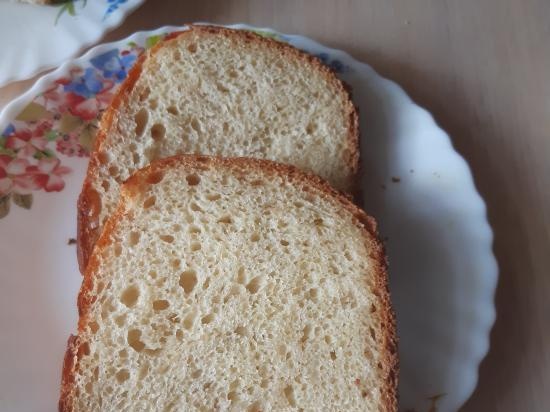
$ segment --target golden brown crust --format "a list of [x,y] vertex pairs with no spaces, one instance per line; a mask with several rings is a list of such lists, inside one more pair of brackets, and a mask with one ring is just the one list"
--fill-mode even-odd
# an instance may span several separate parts
[[287,58],[301,61],[323,74],[324,78],[340,93],[345,103],[343,109],[345,115],[349,120],[347,142],[347,163],[350,169],[350,178],[346,185],[350,193],[356,190],[355,178],[359,165],[359,137],[358,114],[351,100],[350,93],[344,84],[335,76],[334,72],[317,58],[299,50],[291,45],[260,36],[250,31],[230,29],[216,26],[196,25],[191,25],[189,30],[175,33],[153,47],[149,52],[142,54],[129,73],[127,78],[118,90],[108,109],[104,113],[100,123],[83,188],[78,201],[77,236],[77,252],[80,271],[84,273],[88,260],[101,229],[101,222],[95,225],[93,214],[89,209],[94,200],[93,187],[99,165],[98,154],[111,128],[116,126],[118,109],[128,98],[141,74],[144,62],[169,42],[176,41],[178,37],[201,33],[212,33],[222,35],[234,40],[239,39],[248,42],[262,43],[262,47],[278,50]]
[[68,340],[66,353],[65,353],[62,371],[62,378],[60,399],[58,405],[59,412],[70,412],[74,409],[72,408],[75,372],[79,342],[78,336],[71,335]]
[[[143,191],[146,186],[151,184],[152,177],[169,168],[183,168],[190,172],[207,168],[224,168],[240,172],[245,175],[255,171],[263,173],[267,176],[277,176],[287,180],[308,192],[326,199],[334,199],[340,207],[352,215],[355,223],[364,233],[365,242],[371,252],[370,257],[376,263],[375,272],[376,294],[381,306],[376,308],[377,313],[382,319],[382,326],[385,333],[380,344],[383,352],[385,361],[378,365],[382,372],[386,384],[383,393],[385,411],[397,411],[397,392],[398,370],[397,345],[395,318],[391,305],[388,286],[387,264],[383,246],[379,240],[375,220],[354,204],[343,194],[332,188],[329,183],[317,176],[301,171],[296,167],[266,160],[246,158],[225,158],[214,156],[179,155],[156,161],[135,173],[122,185],[119,203],[116,210],[108,220],[96,245],[95,252],[91,257],[85,273],[78,300],[78,305],[80,317],[78,329],[80,334],[85,331],[90,307],[94,299],[93,291],[100,262],[100,251],[111,244],[118,221],[128,212],[127,208],[133,197]],[[64,370],[64,381],[63,388],[68,387],[75,379],[69,375],[75,371],[72,365]],[[68,348],[68,356],[75,359]],[[66,389],[64,393],[70,393],[70,389]],[[66,377],[65,370],[69,370]]]

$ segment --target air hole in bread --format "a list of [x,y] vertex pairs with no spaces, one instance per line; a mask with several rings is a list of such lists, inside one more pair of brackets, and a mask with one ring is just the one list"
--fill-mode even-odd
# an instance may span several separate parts
[[152,110],[156,110],[158,106],[158,102],[157,99],[150,99],[149,102],[149,106]]
[[311,325],[307,324],[303,329],[303,332],[301,340],[301,344],[306,343],[310,336],[311,330]]
[[202,372],[202,370],[200,369],[196,369],[198,370],[193,371],[191,375],[191,376],[193,379],[197,379],[201,376]]
[[137,329],[132,329],[128,331],[127,338],[128,345],[137,352],[141,352],[145,347],[145,345],[140,339],[142,333],[141,330]]
[[143,206],[146,209],[152,207],[154,204],[155,206],[156,198],[155,196],[151,196],[145,200]]
[[129,379],[130,375],[128,370],[126,369],[122,369],[118,371],[115,376],[118,383],[121,384],[127,380]]
[[139,94],[139,95],[138,99],[142,102],[146,100],[149,96],[151,91],[149,87],[145,87]]
[[227,215],[224,216],[222,216],[219,220],[218,218],[218,223],[227,224],[231,224],[232,222],[231,216]]
[[138,287],[134,285],[131,285],[125,289],[121,295],[120,301],[126,306],[130,308],[134,306],[138,300],[140,292]]
[[185,317],[183,321],[183,325],[185,329],[190,330],[193,328],[194,322],[196,317],[196,313],[192,312]]
[[126,321],[126,315],[124,314],[122,315],[118,315],[120,316],[115,317],[115,323],[118,325],[116,326],[122,327],[125,325]]
[[136,246],[139,241],[140,237],[140,233],[134,231],[129,234],[129,245],[132,246]]
[[179,111],[177,107],[172,105],[167,107],[167,112],[173,115],[177,116],[179,113]]
[[149,173],[146,179],[146,182],[150,184],[156,184],[161,182],[164,176],[164,173],[161,171],[154,171],[156,172]]
[[309,297],[311,300],[316,302],[318,297],[318,289],[314,288],[313,288],[309,290]]
[[159,235],[159,238],[163,241],[167,243],[173,243],[175,238],[171,235]]
[[108,170],[110,176],[113,177],[117,177],[119,173],[119,168],[117,166],[113,165],[114,166],[110,166]]
[[284,394],[288,402],[291,407],[295,407],[296,406],[296,402],[292,385],[289,385],[284,388]]
[[217,90],[223,93],[229,93],[229,89],[224,85],[221,83],[217,82],[216,85]]
[[337,357],[335,351],[331,351],[330,354],[331,361],[332,359],[333,361],[336,360]]
[[221,197],[221,195],[216,193],[210,193],[206,195],[206,198],[211,201],[216,201],[220,199]]
[[152,126],[150,131],[152,139],[156,141],[159,141],[163,139],[165,135],[166,131],[166,130],[163,124],[157,123]]
[[114,253],[115,257],[120,257],[122,253],[123,249],[121,245],[117,243],[114,247]]
[[375,340],[376,342],[376,335],[375,330],[371,327],[369,327],[369,331],[370,335],[374,342]]
[[196,242],[192,242],[191,245],[191,251],[194,252],[201,250],[202,247],[200,243]]
[[229,391],[227,395],[227,399],[231,401],[231,402],[235,402],[239,400],[239,396],[237,392],[235,391]]
[[234,333],[240,336],[248,336],[248,331],[246,327],[242,326],[238,326],[237,328],[236,326]]
[[134,117],[135,125],[135,133],[138,137],[139,136],[143,135],[143,133],[147,125],[149,117],[149,112],[144,108],[142,108],[136,113]]
[[150,272],[149,270],[149,275],[152,280],[153,278],[153,280],[157,278],[157,272],[155,270],[151,270]]
[[289,245],[289,242],[283,239],[284,240],[280,240],[280,244],[285,247]]
[[195,287],[197,283],[197,276],[195,271],[191,269],[189,269],[180,274],[179,284],[184,290],[186,294],[188,294],[192,292]]
[[196,174],[191,174],[186,176],[186,180],[189,186],[195,186],[199,184],[200,182],[200,176]]
[[204,211],[202,209],[197,203],[193,202],[190,205],[191,210],[196,212],[200,212]]
[[90,353],[90,348],[88,342],[84,342],[80,344],[80,345],[77,352],[77,356],[80,358],[84,356],[88,356]]
[[89,323],[89,327],[90,331],[94,334],[99,330],[99,324],[97,322],[93,321]]
[[139,165],[141,160],[141,156],[137,152],[133,152],[132,155],[133,164],[137,166],[138,165]]
[[240,266],[237,272],[237,283],[241,284],[245,284],[246,282],[246,276],[245,272],[244,267]]
[[213,314],[209,314],[201,318],[201,323],[204,324],[208,324],[212,322],[215,318],[215,315]]
[[176,258],[176,259],[171,260],[171,262],[170,264],[172,268],[177,269],[181,266],[181,260]]
[[166,300],[155,300],[152,305],[154,310],[158,311],[167,309],[169,306],[169,302]]
[[254,232],[251,236],[250,240],[253,242],[256,242],[260,240],[260,235],[256,232]]
[[190,123],[191,128],[196,132],[200,134],[202,130],[201,125],[201,123],[196,119],[192,119]]
[[97,153],[97,158],[98,162],[102,165],[107,165],[110,161],[111,157],[109,153],[105,151],[101,151]]
[[247,289],[249,293],[254,294],[258,292],[261,288],[263,286],[264,280],[264,276],[259,275],[261,276],[257,276],[254,278],[246,285],[246,289]]
[[188,232],[191,234],[197,234],[201,233],[201,229],[198,226],[192,225],[190,226],[189,227]]
[[105,192],[107,192],[108,191],[110,187],[110,183],[106,180],[103,180],[101,184],[102,187]]
[[197,51],[197,45],[194,43],[192,43],[188,45],[187,48],[188,52],[193,54],[194,53]]
[[261,401],[256,401],[250,405],[247,409],[247,412],[262,412],[263,408],[262,403]]

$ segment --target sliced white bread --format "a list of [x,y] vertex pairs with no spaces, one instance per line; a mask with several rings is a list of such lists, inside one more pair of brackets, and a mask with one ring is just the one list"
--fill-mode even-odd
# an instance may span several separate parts
[[320,179],[289,166],[263,160],[180,156],[157,161],[136,173],[122,186],[119,206],[108,221],[91,258],[80,290],[78,336],[71,337],[65,359],[60,407],[61,412],[128,411],[396,411],[397,364],[394,319],[388,295],[385,257],[372,219]]
[[358,166],[358,124],[356,111],[344,86],[329,69],[317,59],[286,44],[245,31],[206,26],[192,26],[189,30],[159,44],[138,61],[102,119],[79,203],[78,228],[79,261],[83,270],[104,223],[117,205],[120,184],[136,170],[156,159],[183,153],[192,153],[263,158],[291,164],[324,177],[337,189],[351,191]]

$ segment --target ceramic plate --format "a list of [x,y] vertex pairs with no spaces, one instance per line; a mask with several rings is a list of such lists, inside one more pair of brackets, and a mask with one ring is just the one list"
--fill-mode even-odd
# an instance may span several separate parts
[[43,70],[51,68],[74,56],[86,46],[97,42],[105,33],[121,24],[127,14],[139,6],[145,0],[73,0],[54,6],[44,6],[19,3],[8,0],[0,0],[0,37],[3,41],[0,62],[0,87],[8,82],[29,78]]
[[[378,219],[390,262],[390,287],[397,316],[400,341],[400,408],[404,411],[456,411],[476,387],[478,365],[488,350],[489,332],[495,317],[493,299],[497,278],[497,269],[492,250],[492,232],[487,222],[485,204],[475,189],[468,165],[452,147],[449,136],[437,126],[430,114],[412,102],[401,88],[343,52],[327,48],[306,38],[238,25],[291,44],[317,56],[353,88],[353,97],[360,111],[362,156],[364,168],[362,179],[365,208]],[[42,411],[55,409],[66,340],[77,324],[76,298],[81,279],[77,267],[74,239],[76,235],[76,205],[98,119],[139,54],[178,27],[165,27],[153,32],[141,32],[119,42],[101,45],[39,80],[30,91],[9,105],[0,116],[0,331],[0,410]]]

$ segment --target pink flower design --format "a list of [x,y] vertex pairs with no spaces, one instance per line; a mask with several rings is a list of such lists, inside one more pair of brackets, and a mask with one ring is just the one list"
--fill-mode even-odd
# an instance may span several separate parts
[[56,141],[56,147],[57,151],[67,156],[74,157],[72,156],[83,157],[87,155],[87,151],[79,142],[77,134],[73,133],[64,135]]
[[29,171],[32,167],[27,160],[24,159],[12,158],[6,155],[0,155],[0,196],[2,196],[12,192],[19,194],[28,194],[33,191],[41,189],[43,185],[37,175]]
[[16,130],[14,133],[7,137],[5,147],[17,151],[17,157],[21,159],[30,158],[38,151],[42,151],[46,149],[48,142],[44,135],[47,131],[51,130],[52,124],[51,120],[45,120],[36,125],[35,130],[26,129]]
[[65,184],[62,176],[71,172],[71,169],[60,164],[60,160],[55,158],[44,158],[39,160],[38,164],[35,166],[31,166],[27,168],[27,172],[33,174],[35,178],[42,188],[47,192],[60,191],[64,188]]

